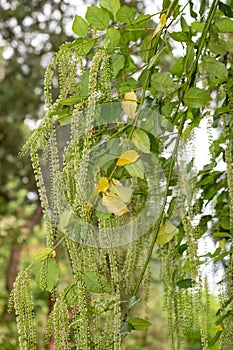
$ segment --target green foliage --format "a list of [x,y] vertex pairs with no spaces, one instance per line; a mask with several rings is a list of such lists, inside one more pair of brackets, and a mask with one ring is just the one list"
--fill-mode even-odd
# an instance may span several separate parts
[[[185,7],[181,8],[178,1],[163,1],[158,25],[152,21],[153,15],[138,15],[134,7],[120,6],[119,0],[102,1],[96,6],[88,7],[85,18],[75,17],[72,28],[79,37],[74,42],[62,44],[48,66],[45,76],[45,99],[47,113],[24,147],[22,153],[30,152],[46,225],[48,247],[38,251],[33,261],[35,278],[42,291],[50,291],[55,298],[54,307],[49,316],[46,334],[47,341],[51,341],[50,336],[53,332],[55,349],[121,349],[123,339],[129,332],[150,330],[151,322],[134,311],[147,300],[149,284],[148,268],[155,255],[161,261],[164,290],[164,305],[167,315],[169,348],[179,350],[182,344],[202,346],[203,350],[209,349],[209,290],[198,267],[206,264],[197,247],[209,231],[215,240],[221,239],[214,253],[206,252],[204,257],[213,262],[224,261],[226,268],[222,283],[224,287],[218,316],[216,333],[212,338],[212,345],[218,340],[222,350],[227,350],[232,342],[232,240],[233,218],[232,129],[233,92],[232,44],[229,40],[232,30],[231,12],[228,6],[216,0],[208,7],[205,1],[200,5],[200,17],[194,10],[193,2],[189,2],[190,15],[195,21],[189,25],[185,18]],[[35,348],[35,331],[33,327],[31,290],[29,273],[27,269],[19,275],[12,292],[12,301],[16,310],[19,333]],[[203,118],[208,121],[211,162],[198,172],[195,168],[194,135]],[[73,277],[64,288],[59,288],[58,273],[59,264],[55,260],[55,249],[64,245],[72,270]],[[59,127],[66,134],[66,124],[70,124],[68,142],[61,147],[59,143]],[[179,58],[171,59],[175,45],[181,45],[184,49]],[[214,169],[219,159],[226,163],[226,172]],[[214,141],[211,135],[212,127],[219,127],[220,137]],[[43,169],[47,163],[49,167],[49,188],[46,184]],[[174,20],[180,24],[180,32],[172,29]],[[27,294],[22,292],[22,283],[27,284]],[[211,208],[211,214],[206,214],[207,203]],[[23,316],[30,327],[25,328]],[[20,349],[24,349],[24,344],[21,338]],[[213,100],[213,90],[217,97]]]

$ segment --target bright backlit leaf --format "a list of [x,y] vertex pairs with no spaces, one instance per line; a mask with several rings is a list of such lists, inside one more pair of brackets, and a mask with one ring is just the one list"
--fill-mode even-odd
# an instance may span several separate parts
[[45,248],[41,248],[35,253],[34,258],[35,262],[37,260],[44,260],[48,258],[49,257],[55,257],[56,255],[56,253],[54,249],[47,247],[43,247]]
[[136,162],[131,164],[125,165],[125,169],[126,169],[130,176],[142,179],[144,179],[145,172],[143,163],[142,163],[141,159],[138,159]]
[[157,91],[159,91],[166,94],[169,93],[171,93],[176,87],[176,85],[173,80],[169,74],[162,72],[158,72],[160,73],[155,73],[152,75],[151,84],[152,88]]
[[72,30],[76,35],[82,38],[85,38],[88,32],[88,25],[84,19],[80,16],[76,15],[74,21],[73,20]]
[[129,300],[128,302],[127,309],[130,310],[134,305],[138,303],[141,299],[136,296],[132,296]]
[[135,115],[137,107],[137,97],[135,93],[133,92],[129,92],[124,95],[124,98],[122,102],[122,106],[123,110],[128,117],[133,120],[135,119]]
[[166,24],[166,15],[167,14],[163,13],[160,18],[160,22],[159,23],[155,29],[152,36],[152,39],[163,29]]
[[112,27],[111,27],[107,29],[106,37],[107,38],[105,39],[109,41],[109,45],[111,48],[115,48],[118,44],[120,40],[121,36],[120,31]]
[[132,196],[132,189],[131,187],[127,187],[120,185],[116,185],[116,192],[119,199],[126,203],[128,203],[130,200]]
[[132,194],[132,188],[128,186],[129,187],[123,186],[123,184],[121,182],[116,179],[113,178],[112,181],[111,186],[110,184],[109,190],[112,196],[117,198],[126,203],[127,203],[130,201]]
[[133,150],[128,150],[130,151],[125,151],[118,159],[116,165],[119,166],[123,166],[125,165],[134,163],[140,156],[137,152]]
[[105,193],[109,187],[109,182],[107,178],[106,177],[102,177],[99,181],[96,187],[96,189],[98,193],[103,192]]
[[160,229],[157,237],[156,242],[159,245],[163,245],[171,241],[175,236],[177,234],[179,230],[173,225],[169,223],[165,223],[167,224],[162,225]]
[[203,59],[202,63],[203,67],[212,77],[216,77],[222,79],[226,79],[228,76],[228,71],[224,64],[220,62],[213,57],[209,56],[205,56]]
[[111,56],[112,66],[112,75],[113,79],[117,77],[118,73],[124,68],[125,62],[125,57],[122,55],[119,54],[115,54]]
[[102,204],[106,207],[109,212],[114,214],[117,216],[121,216],[129,211],[126,204],[121,200],[112,194],[111,193],[108,195],[103,194]]
[[118,0],[100,0],[99,2],[100,6],[106,9],[113,14],[115,20],[116,17],[116,14],[117,12],[120,8],[120,1]]
[[69,223],[70,219],[72,215],[71,211],[67,210],[63,211],[63,212],[60,217],[60,223],[59,227],[61,231],[64,231],[67,227]]
[[133,20],[137,12],[135,8],[127,6],[121,6],[118,11],[116,15],[116,18],[118,21],[130,24]]
[[145,153],[150,153],[150,140],[148,136],[144,131],[140,129],[135,129],[132,136],[132,140],[136,147],[140,150]]
[[220,18],[215,21],[215,24],[219,32],[224,33],[228,33],[233,32],[233,20],[232,20],[229,18]]
[[200,107],[208,105],[208,104],[211,100],[210,96],[208,92],[202,89],[198,88],[190,88],[185,94],[183,100],[184,104],[189,107],[192,108],[200,108]]
[[107,28],[111,18],[109,12],[103,8],[101,8],[94,6],[92,6],[87,8],[86,17],[87,20],[90,25],[97,29],[102,30],[106,29]]
[[152,324],[148,321],[140,318],[132,318],[126,321],[131,324],[134,328],[136,330],[143,330],[149,327]]

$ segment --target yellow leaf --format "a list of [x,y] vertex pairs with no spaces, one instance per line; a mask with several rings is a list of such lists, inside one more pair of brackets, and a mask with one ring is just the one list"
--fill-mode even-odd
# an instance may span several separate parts
[[218,331],[222,331],[223,329],[223,328],[220,324],[216,326],[216,330]]
[[34,260],[44,260],[48,258],[49,257],[54,257],[56,256],[56,252],[52,248],[44,247],[45,248],[40,248],[36,253],[34,256]]
[[163,13],[160,18],[160,22],[159,23],[155,29],[152,36],[152,41],[154,37],[163,29],[166,24],[166,15],[167,14]]
[[139,155],[136,151],[132,150],[131,150],[124,152],[117,161],[116,165],[119,166],[123,166],[125,165],[134,163],[140,156]]
[[106,207],[108,211],[118,216],[121,216],[129,211],[125,203],[119,199],[111,196],[111,193],[108,194],[110,195],[107,195],[103,194],[102,204]]
[[163,245],[171,241],[178,232],[179,230],[173,225],[169,223],[162,225],[160,229],[157,237],[156,242],[159,245]]
[[99,181],[96,187],[97,193],[103,192],[105,193],[109,187],[109,182],[107,178],[108,177],[102,177]]
[[89,212],[92,210],[93,205],[92,204],[88,202],[86,207],[86,211]]
[[129,92],[124,95],[124,98],[122,102],[122,106],[123,110],[128,117],[134,120],[135,116],[135,114],[137,107],[137,97],[135,93],[133,92]]

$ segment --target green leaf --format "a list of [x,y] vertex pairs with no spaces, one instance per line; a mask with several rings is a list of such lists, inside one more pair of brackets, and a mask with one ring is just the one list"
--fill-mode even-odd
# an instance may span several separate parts
[[34,261],[40,260],[44,260],[48,258],[49,257],[55,257],[56,254],[54,249],[47,247],[42,247],[44,248],[40,248],[35,254],[34,257]]
[[142,159],[140,159],[135,162],[136,163],[126,165],[124,166],[127,171],[131,177],[137,177],[141,179],[144,179],[144,174],[145,172],[143,164],[141,160]]
[[149,34],[144,38],[140,47],[140,55],[142,59],[146,62],[153,58],[154,51],[152,45],[152,34]]
[[123,22],[128,24],[132,23],[132,22],[135,17],[136,13],[136,9],[132,7],[126,6],[121,6],[116,15],[116,19],[121,22]]
[[152,75],[151,85],[153,89],[154,89],[157,91],[165,93],[165,94],[168,93],[172,92],[176,86],[176,85],[170,75],[162,72],[160,72]]
[[171,0],[163,0],[163,3],[162,8],[165,9],[166,9],[170,6]]
[[217,231],[219,232],[214,232],[213,235],[214,238],[220,238],[218,237],[223,238],[231,238],[231,234],[230,234],[227,232]]
[[151,58],[148,66],[148,69],[151,69],[152,67],[157,65],[160,61],[161,57],[164,52],[165,51],[167,50],[167,46],[164,46],[158,53]]
[[134,330],[134,327],[132,326],[133,325],[127,322],[123,322],[120,327],[120,333],[121,335],[127,333],[132,332],[130,331]]
[[202,33],[204,29],[205,25],[205,24],[204,22],[200,22],[196,21],[191,24],[192,29],[196,31],[196,32],[200,32]]
[[128,79],[120,83],[119,83],[118,87],[119,91],[119,94],[124,94],[133,90],[136,90],[138,86],[138,85],[137,81],[133,78],[128,78]]
[[82,38],[85,38],[88,32],[88,25],[84,19],[80,16],[76,15],[72,25],[72,31],[78,36]]
[[182,15],[181,18],[181,22],[182,32],[189,33],[190,29],[190,28],[187,23],[184,17]]
[[189,246],[185,243],[186,244],[183,244],[178,247],[178,251],[181,256],[185,250],[186,251],[188,247]]
[[61,125],[67,125],[71,123],[71,117],[69,113],[61,113],[63,114],[59,114],[58,118],[55,120]]
[[204,69],[212,76],[222,79],[226,79],[228,76],[228,71],[223,63],[222,63],[218,61],[214,58],[210,56],[205,56],[203,59],[202,64]]
[[73,96],[66,98],[60,101],[59,102],[59,106],[72,106],[77,103],[81,101],[79,100],[82,100],[82,97],[80,96]]
[[89,70],[86,70],[83,74],[81,78],[81,80],[78,85],[80,94],[82,96],[80,96],[83,100],[83,97],[87,97],[88,96],[89,88]]
[[171,38],[176,41],[180,42],[184,42],[188,41],[188,37],[187,33],[181,32],[174,32],[170,33]]
[[130,200],[132,196],[132,189],[133,188],[124,186],[118,185],[115,186],[116,193],[120,200],[126,203],[128,203]]
[[219,4],[219,8],[225,16],[233,18],[233,13],[232,9],[229,5],[225,4],[224,3],[220,1]]
[[159,245],[164,245],[171,241],[175,236],[178,232],[180,230],[173,225],[169,223],[167,223],[161,226],[157,237],[156,242]]
[[229,33],[233,32],[233,20],[232,20],[229,18],[220,18],[215,21],[215,25],[217,28],[219,32],[224,33]]
[[141,300],[141,299],[136,296],[132,296],[129,300],[128,302],[127,309],[128,310],[129,310],[137,303]]
[[74,46],[76,51],[78,55],[84,55],[88,54],[95,44],[95,39],[90,40],[81,38],[77,38],[72,45]]
[[105,121],[110,122],[119,117],[122,111],[121,104],[119,101],[112,101],[110,102],[109,102],[102,104],[101,109],[101,116]]
[[189,107],[192,108],[198,108],[204,106],[206,106],[211,100],[211,99],[208,92],[202,89],[198,88],[190,88],[185,94],[183,100],[184,104]]
[[45,285],[47,286],[42,290],[50,292],[56,285],[58,281],[58,267],[56,262],[54,258],[49,258],[44,261],[39,261],[35,263],[34,268],[35,279],[38,286],[41,286],[41,275],[44,283],[46,281]]
[[113,49],[117,48],[116,47],[119,43],[121,36],[120,31],[112,27],[111,27],[107,29],[106,38],[106,40],[109,40],[109,47]]
[[112,70],[112,75],[113,79],[117,77],[118,73],[124,68],[125,63],[125,59],[123,55],[115,54],[111,56]]
[[76,284],[69,284],[64,290],[64,295],[67,305],[70,306],[76,304],[78,301],[79,296],[79,292],[78,288]]
[[152,324],[148,321],[140,318],[132,318],[126,321],[133,326],[135,330],[143,330],[149,327]]
[[103,30],[107,28],[111,18],[109,12],[103,8],[101,8],[94,6],[92,6],[87,8],[86,16],[85,16],[89,24],[95,28],[101,30]]
[[186,279],[185,279],[177,281],[176,285],[180,288],[187,289],[187,288],[191,288],[193,286],[193,282],[192,279],[188,278]]
[[62,231],[66,230],[66,229],[69,224],[70,219],[72,215],[72,212],[68,210],[64,210],[60,217],[60,222],[59,229]]
[[197,18],[197,14],[193,9],[194,5],[192,1],[189,1],[190,13],[191,17],[195,18],[196,19]]
[[230,230],[230,222],[228,217],[226,218],[224,218],[220,219],[219,223],[221,227],[225,230]]
[[112,289],[111,290],[111,286],[108,281],[107,278],[96,272],[87,272],[83,274],[82,273],[81,277],[86,289],[88,292],[99,293],[106,293],[110,294]]
[[200,1],[200,7],[199,11],[201,18],[203,18],[203,14],[204,14],[207,7],[207,0],[204,0]]
[[174,75],[178,76],[180,78],[182,76],[183,72],[183,57],[179,57],[175,62],[171,69],[171,73]]
[[118,0],[100,0],[99,3],[102,8],[104,8],[113,14],[114,18],[115,19],[116,19],[116,15],[117,11],[120,9],[120,1]]
[[187,46],[186,54],[183,60],[183,69],[185,73],[189,72],[193,64],[194,60],[194,43],[188,41]]
[[148,136],[143,130],[139,129],[135,129],[132,136],[132,140],[136,147],[140,150],[145,153],[150,153],[150,140]]

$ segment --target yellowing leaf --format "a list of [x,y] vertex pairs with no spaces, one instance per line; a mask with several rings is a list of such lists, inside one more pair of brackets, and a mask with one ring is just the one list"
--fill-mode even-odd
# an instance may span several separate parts
[[152,36],[152,39],[163,29],[166,24],[166,15],[167,14],[163,13],[160,18],[160,22],[159,23],[155,29]]
[[134,163],[140,156],[139,155],[136,151],[132,150],[128,151],[127,151],[123,153],[117,161],[116,165],[119,166],[123,166],[125,165]]
[[56,252],[52,248],[44,247],[45,248],[40,248],[36,253],[34,256],[34,259],[35,261],[40,260],[44,260],[48,258],[49,257],[54,257],[56,256]]
[[126,203],[128,203],[130,200],[132,195],[132,191],[131,187],[126,187],[121,185],[117,185],[116,188],[116,192],[120,200],[121,200]]
[[127,186],[123,186],[123,184],[118,180],[114,178],[111,180],[111,184],[108,191],[110,196],[117,198],[126,203],[128,203],[130,200],[132,195],[132,191],[131,187]]
[[86,211],[89,212],[92,210],[93,205],[89,202],[88,202],[86,207]]
[[98,193],[103,192],[105,193],[109,187],[109,182],[107,178],[108,177],[102,177],[99,181],[96,187],[96,189]]
[[164,225],[160,228],[156,241],[156,243],[159,245],[164,245],[172,240],[176,234],[177,234],[179,230],[173,225],[169,223],[168,223]]
[[140,129],[135,129],[132,136],[132,140],[137,148],[143,152],[146,153],[150,153],[150,140],[148,136],[144,131]]
[[107,195],[103,194],[102,204],[106,207],[108,211],[118,216],[121,216],[129,211],[125,203],[119,199],[110,195]]
[[135,93],[133,92],[129,92],[124,95],[124,98],[122,102],[122,106],[123,110],[128,117],[134,120],[135,116],[135,114],[137,107],[137,97]]
[[216,326],[216,330],[218,331],[222,331],[223,329],[221,325],[220,324]]

